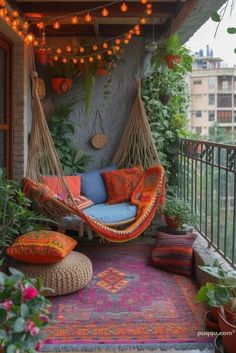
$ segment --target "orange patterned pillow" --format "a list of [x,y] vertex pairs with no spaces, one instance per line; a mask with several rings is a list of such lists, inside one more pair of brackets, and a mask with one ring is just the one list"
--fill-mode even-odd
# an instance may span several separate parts
[[71,254],[70,253],[76,245],[77,241],[63,234],[53,231],[43,230],[38,231],[32,231],[21,236],[17,237],[13,244],[6,250],[7,254],[15,259],[28,263],[55,263],[60,261],[68,255]]
[[142,178],[143,172],[142,166],[138,166],[136,167],[123,169],[115,170],[107,172],[102,173],[102,174],[108,194],[108,198],[107,203],[110,204],[115,204],[130,201],[132,194],[140,179]]
[[[63,191],[63,187],[61,183],[60,177],[56,176],[42,176],[41,178],[41,182],[49,188],[53,192],[59,196],[63,196],[64,192]],[[79,176],[66,176],[64,177],[68,187],[69,187],[71,193],[74,198],[78,198],[80,196],[81,186],[81,176],[77,175]]]

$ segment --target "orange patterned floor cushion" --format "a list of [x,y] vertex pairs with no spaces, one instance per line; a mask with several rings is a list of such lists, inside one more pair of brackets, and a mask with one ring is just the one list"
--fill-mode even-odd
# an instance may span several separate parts
[[[41,182],[51,189],[58,197],[63,197],[63,188],[61,182],[60,177],[56,176],[42,176],[41,178]],[[65,176],[65,181],[67,184],[74,199],[75,198],[79,198],[81,191],[81,178],[78,174],[77,176]]]
[[107,204],[115,204],[130,201],[133,192],[139,181],[142,177],[143,173],[143,170],[141,166],[137,166],[137,167],[122,169],[106,172],[102,172],[102,176],[104,180],[108,195]]
[[43,230],[38,231],[32,231],[21,236],[17,237],[13,244],[6,250],[7,254],[17,260],[29,263],[55,263],[60,261],[68,255],[73,250],[77,243],[74,239],[63,234],[53,231]]

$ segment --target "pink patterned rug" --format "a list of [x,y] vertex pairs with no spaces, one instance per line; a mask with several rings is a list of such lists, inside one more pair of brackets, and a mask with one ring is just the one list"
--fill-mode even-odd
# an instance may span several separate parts
[[97,244],[89,241],[86,247],[79,247],[79,251],[87,255],[93,263],[94,275],[92,280],[87,287],[74,294],[53,298],[53,316],[58,321],[47,329],[47,339],[43,348],[44,351],[82,350],[131,349],[149,349],[154,350],[158,348],[166,349],[170,348],[185,349],[211,347],[212,339],[203,334],[206,330],[204,322],[205,307],[194,302],[194,296],[197,290],[197,284],[193,279],[159,270],[147,264],[151,246],[143,243],[115,244]]

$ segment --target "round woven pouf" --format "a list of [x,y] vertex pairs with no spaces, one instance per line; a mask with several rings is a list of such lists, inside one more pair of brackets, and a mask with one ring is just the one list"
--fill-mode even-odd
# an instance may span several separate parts
[[44,293],[47,296],[57,296],[66,294],[74,292],[81,289],[87,285],[91,279],[93,273],[92,268],[92,264],[88,257],[78,252],[72,251],[66,258],[61,261],[57,263],[51,264],[29,264],[17,261],[14,262],[11,267],[16,268],[23,273],[28,277],[37,278],[42,278],[44,282],[44,286],[54,289],[53,293],[50,292]]

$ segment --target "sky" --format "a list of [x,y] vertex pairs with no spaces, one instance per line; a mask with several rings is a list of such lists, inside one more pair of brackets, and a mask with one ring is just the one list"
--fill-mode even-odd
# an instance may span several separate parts
[[186,44],[186,46],[190,48],[193,53],[197,52],[201,49],[204,49],[204,56],[206,52],[206,45],[209,45],[212,50],[215,57],[219,57],[223,59],[229,66],[236,65],[236,55],[234,52],[234,48],[236,48],[236,34],[227,34],[227,27],[231,27],[236,26],[236,7],[235,7],[231,16],[228,10],[225,15],[220,25],[217,33],[215,39],[214,36],[217,25],[218,24],[210,19],[194,34]]

